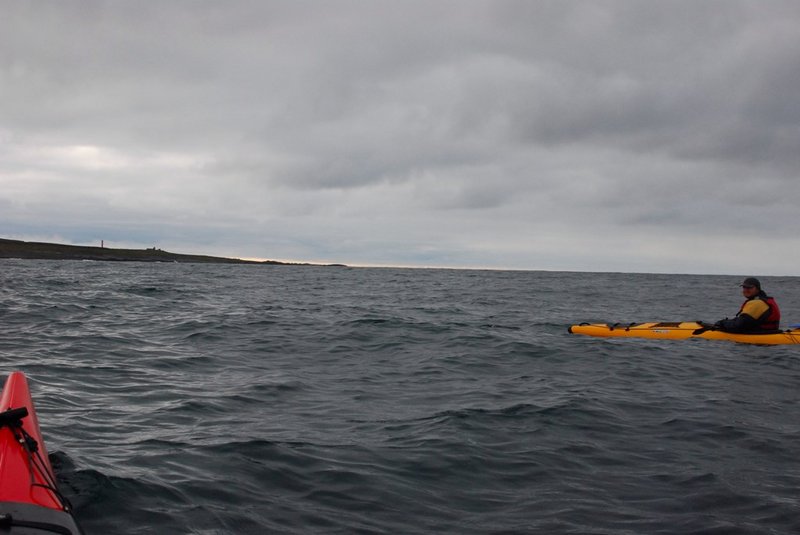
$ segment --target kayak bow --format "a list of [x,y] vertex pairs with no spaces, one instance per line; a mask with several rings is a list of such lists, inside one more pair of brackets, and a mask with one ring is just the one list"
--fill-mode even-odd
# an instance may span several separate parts
[[22,372],[14,372],[9,375],[0,398],[0,533],[12,535],[19,534],[51,534],[78,535],[82,533],[71,513],[71,505],[58,490],[55,477],[39,427],[36,414],[26,378]]
[[591,324],[585,323],[569,326],[569,333],[598,337],[621,337],[678,340],[697,338],[711,340],[724,340],[749,344],[772,345],[800,344],[800,327],[784,331],[765,333],[732,333],[716,330],[711,326],[697,322],[651,322],[647,323],[619,324]]

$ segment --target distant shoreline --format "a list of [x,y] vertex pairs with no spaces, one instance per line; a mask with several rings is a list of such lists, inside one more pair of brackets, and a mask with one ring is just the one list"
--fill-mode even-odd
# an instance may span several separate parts
[[202,255],[195,255],[174,253],[155,248],[145,249],[124,249],[90,246],[79,246],[38,242],[30,242],[0,238],[0,259],[72,260],[84,260],[130,262],[198,263],[267,265],[347,267],[342,264],[318,264],[283,262],[270,260],[260,261]]

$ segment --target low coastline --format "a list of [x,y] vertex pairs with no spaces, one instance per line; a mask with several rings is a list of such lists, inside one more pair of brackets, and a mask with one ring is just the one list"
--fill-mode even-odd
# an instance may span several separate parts
[[209,263],[263,265],[281,265],[328,266],[345,267],[341,264],[317,264],[284,262],[269,260],[262,261],[210,256],[206,255],[195,255],[174,253],[155,248],[147,249],[122,249],[92,246],[80,246],[38,242],[30,242],[0,238],[0,259],[74,260],[114,261],[125,262],[157,262],[180,263]]

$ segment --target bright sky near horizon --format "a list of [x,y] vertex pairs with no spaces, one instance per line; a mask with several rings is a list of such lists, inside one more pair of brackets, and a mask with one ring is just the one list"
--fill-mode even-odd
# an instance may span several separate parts
[[800,275],[800,186],[800,2],[789,0],[561,1],[527,0],[221,1],[171,0],[160,2],[5,0],[0,19],[0,237],[126,247],[157,247],[175,252],[347,264],[754,275]]

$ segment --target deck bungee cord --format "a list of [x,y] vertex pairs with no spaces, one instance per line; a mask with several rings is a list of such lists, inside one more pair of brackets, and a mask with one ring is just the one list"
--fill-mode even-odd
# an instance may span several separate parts
[[[71,503],[58,489],[54,476],[48,469],[40,453],[38,441],[27,432],[22,424],[22,419],[29,415],[27,407],[15,408],[0,413],[0,430],[4,427],[9,428],[27,457],[30,471],[30,486],[44,489],[51,493],[55,500],[61,504],[61,509],[65,512],[71,513],[72,509]],[[37,474],[45,483],[38,483],[36,479]]]

